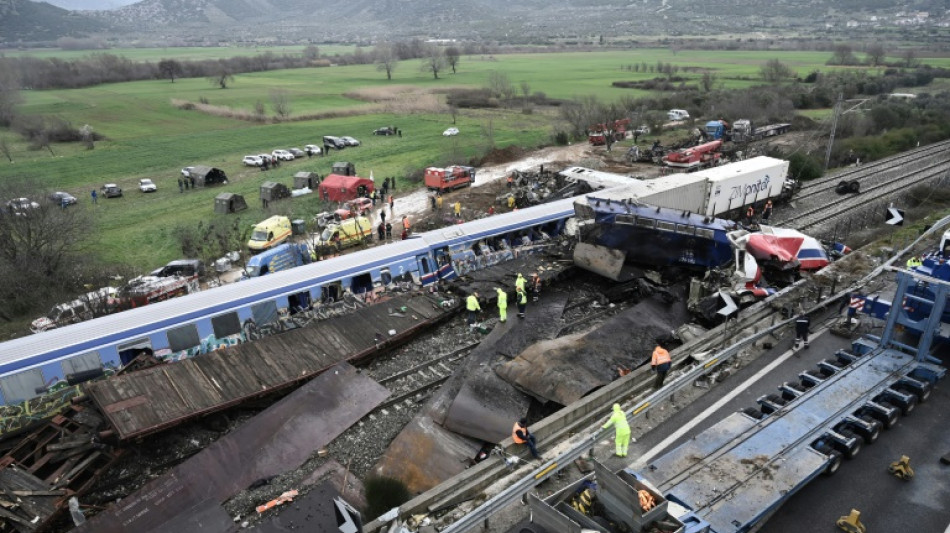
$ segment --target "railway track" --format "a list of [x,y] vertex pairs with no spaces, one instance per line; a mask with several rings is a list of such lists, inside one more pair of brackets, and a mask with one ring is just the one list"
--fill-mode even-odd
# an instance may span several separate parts
[[441,355],[412,367],[377,380],[381,384],[392,392],[392,396],[373,411],[377,411],[393,407],[407,402],[416,403],[417,399],[443,383],[451,377],[458,365],[479,343],[473,342],[451,352]]

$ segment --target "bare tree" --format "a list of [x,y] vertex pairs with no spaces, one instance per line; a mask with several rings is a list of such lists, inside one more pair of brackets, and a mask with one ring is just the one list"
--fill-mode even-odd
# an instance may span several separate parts
[[319,59],[319,50],[317,46],[313,45],[309,45],[303,49],[303,56],[306,60],[311,61]]
[[918,59],[915,50],[911,48],[907,48],[902,52],[901,57],[902,63],[905,68],[916,68],[920,63]]
[[94,143],[95,137],[92,126],[85,124],[79,130],[82,140],[83,144],[90,150],[94,149]]
[[494,70],[489,72],[488,83],[488,87],[491,92],[504,100],[509,101],[513,96],[515,92],[514,86],[508,77],[506,73]]
[[483,137],[486,141],[486,146],[488,150],[494,149],[495,145],[495,133],[493,123],[493,119],[489,117],[488,121],[481,126],[482,133]]
[[448,105],[448,111],[452,118],[452,124],[455,125],[457,121],[457,117],[459,113],[459,109],[458,107],[454,105],[450,105],[449,107]]
[[878,66],[884,63],[886,56],[886,49],[879,43],[871,43],[866,49],[866,62],[872,66]]
[[836,44],[832,57],[828,61],[828,65],[854,65],[860,63],[854,54],[852,48],[846,44]]
[[590,125],[599,122],[604,113],[602,104],[595,96],[589,95],[575,98],[559,107],[561,117],[567,121],[572,128],[572,134],[578,136],[584,133]]
[[0,126],[9,126],[13,121],[17,114],[17,107],[23,100],[20,91],[20,81],[16,65],[11,60],[0,57]]
[[158,64],[158,70],[162,77],[169,79],[173,84],[176,77],[180,77],[183,70],[181,63],[172,59],[162,59]]
[[708,92],[712,91],[715,87],[718,80],[718,77],[713,73],[709,71],[705,71],[702,76],[700,80],[700,85],[704,92]]
[[6,137],[4,136],[0,136],[0,153],[7,158],[10,163],[13,163],[12,154],[12,150],[10,146]]
[[439,72],[445,68],[446,60],[443,50],[437,46],[431,46],[427,51],[422,63],[421,68],[422,72],[431,72],[436,80],[439,78]]
[[285,89],[271,89],[270,95],[272,106],[276,115],[282,119],[283,119],[289,116],[291,112],[290,94]]
[[770,83],[779,83],[787,79],[795,76],[795,72],[788,66],[777,59],[769,59],[760,69],[760,73],[763,79]]
[[393,46],[389,44],[383,44],[376,47],[375,51],[376,63],[376,69],[381,72],[385,72],[388,80],[392,80],[392,74],[398,64],[399,58],[395,51]]
[[263,101],[257,100],[254,105],[255,120],[259,122],[265,122],[266,109]]
[[520,81],[520,87],[523,99],[523,113],[530,113],[531,111],[529,100],[530,93],[531,89],[530,84],[526,81]]
[[230,69],[227,64],[222,61],[219,64],[219,68],[216,75],[208,77],[210,83],[217,86],[222,89],[226,89],[229,83],[234,82],[234,77]]
[[445,49],[445,54],[446,60],[448,64],[451,68],[454,75],[457,70],[457,66],[459,62],[460,58],[460,52],[458,48],[453,46]]

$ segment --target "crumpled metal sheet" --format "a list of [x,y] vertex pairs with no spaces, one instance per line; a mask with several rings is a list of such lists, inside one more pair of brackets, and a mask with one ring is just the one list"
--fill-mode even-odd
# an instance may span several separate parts
[[496,371],[500,377],[542,401],[552,401],[562,405],[568,405],[618,377],[618,367],[634,368],[648,362],[658,339],[667,339],[671,332],[689,319],[685,296],[685,287],[679,286],[671,289],[656,292],[636,305],[612,318],[593,331],[538,343],[527,348],[513,360],[498,367]]
[[[317,449],[323,447],[389,397],[389,391],[347,363],[339,363],[177,467],[149,483],[131,496],[74,530],[78,532],[117,533],[129,531],[163,533],[182,533],[180,514],[198,502],[221,503],[256,480],[285,472],[298,467]],[[217,533],[222,530],[203,524],[201,533]],[[208,517],[219,517],[221,513],[207,512]]]

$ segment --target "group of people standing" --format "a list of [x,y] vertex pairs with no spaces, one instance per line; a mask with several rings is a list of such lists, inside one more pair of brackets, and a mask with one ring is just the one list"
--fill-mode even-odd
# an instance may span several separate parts
[[[532,273],[530,285],[527,279],[519,272],[515,281],[515,302],[517,306],[519,318],[525,318],[528,300],[528,291],[533,291],[533,301],[537,301],[540,291],[540,276],[536,273]],[[481,311],[478,292],[474,291],[466,298],[467,321],[470,329],[476,328],[478,315]],[[499,320],[502,324],[507,321],[508,293],[500,287],[496,287],[496,299],[499,312]]]

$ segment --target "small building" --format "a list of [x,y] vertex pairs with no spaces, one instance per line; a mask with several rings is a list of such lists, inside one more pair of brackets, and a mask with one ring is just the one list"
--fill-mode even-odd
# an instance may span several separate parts
[[320,199],[327,201],[342,202],[355,199],[359,197],[368,197],[374,190],[374,183],[368,179],[355,176],[349,176],[334,174],[329,174],[318,187]]
[[223,170],[217,168],[205,166],[190,167],[188,173],[189,177],[192,178],[194,186],[201,187],[222,184],[227,184],[228,180]]
[[320,177],[318,174],[311,172],[297,172],[294,176],[293,189],[299,189],[308,188],[314,190],[318,188],[320,181]]
[[332,166],[332,173],[335,174],[345,176],[356,176],[355,165],[350,162],[335,162]]
[[269,202],[291,197],[291,192],[287,186],[279,183],[267,181],[260,186],[260,199]]
[[246,202],[243,196],[235,193],[222,193],[215,196],[214,207],[215,213],[224,214],[233,213],[247,208]]

